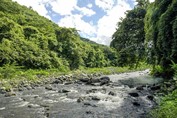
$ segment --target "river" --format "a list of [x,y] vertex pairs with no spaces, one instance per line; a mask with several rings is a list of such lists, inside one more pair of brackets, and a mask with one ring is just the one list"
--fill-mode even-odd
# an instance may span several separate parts
[[[149,75],[149,70],[144,70],[146,71],[141,71],[126,73],[110,75],[99,77],[90,83],[86,80],[80,78],[80,81],[66,82],[62,83],[58,82],[52,82],[48,84],[42,86],[34,87],[30,89],[26,89],[19,91],[14,91],[12,96],[5,93],[0,95],[0,118],[145,118],[147,113],[157,104],[154,102],[155,96],[153,95],[154,91],[152,87],[156,85],[153,85],[163,80],[160,78],[154,78]],[[101,80],[102,81],[96,81]]]

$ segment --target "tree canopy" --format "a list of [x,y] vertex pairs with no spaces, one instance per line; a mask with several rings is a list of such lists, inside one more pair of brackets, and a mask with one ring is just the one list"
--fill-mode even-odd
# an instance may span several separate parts
[[177,1],[175,0],[157,0],[149,6],[147,12],[145,20],[145,28],[146,36],[145,34],[146,40],[146,46],[149,62],[150,63],[154,65],[160,65],[165,73],[167,74],[169,71],[173,71],[170,69],[173,63],[177,63],[177,17]]
[[73,28],[68,28],[60,27],[56,24],[49,20],[43,17],[38,15],[39,14],[31,9],[33,8],[28,8],[20,5],[10,0],[1,0],[0,9],[0,66],[8,64],[15,64],[18,66],[22,66],[26,68],[43,69],[53,68],[66,69],[76,69],[82,67],[99,67],[112,66],[116,65],[115,60],[117,60],[117,54],[115,50],[106,46],[100,45],[87,40],[83,40],[77,32],[77,30]]
[[145,37],[144,26],[144,19],[146,12],[146,8],[149,2],[145,0],[137,0],[138,4],[136,5],[134,9],[126,12],[126,17],[123,19],[120,20],[122,21],[118,23],[116,32],[114,33],[112,37],[113,41],[111,43],[111,47],[113,47],[117,50],[119,54],[119,58],[118,63],[120,66],[131,65],[129,66],[134,66],[138,64],[139,62],[143,60],[145,55],[144,54],[145,49],[144,48],[144,41]]

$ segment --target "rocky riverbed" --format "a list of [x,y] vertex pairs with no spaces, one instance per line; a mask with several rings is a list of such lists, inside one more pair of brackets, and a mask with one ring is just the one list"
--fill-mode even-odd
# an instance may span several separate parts
[[128,73],[116,74],[112,75],[95,77],[91,77],[87,75],[84,75],[78,79],[68,81],[64,81],[60,78],[56,78],[43,85],[39,85],[27,86],[9,92],[5,92],[1,90],[0,99],[0,118],[145,118],[148,111],[153,108],[157,104],[154,102],[155,96],[152,94],[160,89],[158,83],[163,80],[160,78],[154,78],[148,75],[150,71],[146,70],[142,71]]

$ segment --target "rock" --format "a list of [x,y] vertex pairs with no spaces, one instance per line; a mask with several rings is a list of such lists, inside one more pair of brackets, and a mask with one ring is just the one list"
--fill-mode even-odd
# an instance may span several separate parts
[[84,98],[83,97],[79,97],[77,100],[78,103],[82,102],[83,100],[84,102]]
[[147,98],[152,101],[154,98],[152,95],[148,95]]
[[93,112],[91,111],[86,111],[86,114],[93,114]]
[[91,83],[99,83],[100,81],[100,79],[91,79],[91,81],[90,79]]
[[21,87],[17,89],[19,90],[17,91],[21,91],[25,90]]
[[132,102],[134,106],[140,106],[140,103],[136,102]]
[[6,93],[6,89],[3,87],[1,88],[0,89],[0,94],[5,94]]
[[54,89],[50,86],[46,86],[45,89],[48,90],[52,90]]
[[37,104],[29,104],[28,107],[30,108],[32,108],[41,107]]
[[100,83],[91,83],[92,86],[100,86]]
[[57,79],[53,81],[52,84],[62,84],[64,82],[62,81]]
[[35,95],[34,98],[38,98],[39,96],[40,95]]
[[99,101],[101,99],[96,96],[92,96],[92,98],[91,96],[92,100]]
[[111,91],[107,94],[110,95],[115,96],[117,94]]
[[135,97],[139,97],[139,94],[135,92],[131,92],[133,93],[129,93],[130,96]]
[[90,81],[90,79],[88,78],[82,78],[78,80],[85,83],[91,82]]
[[87,94],[91,93],[95,93],[98,89],[90,89],[92,90],[87,90],[86,92]]
[[139,86],[135,88],[137,89],[135,90],[144,90],[143,86]]
[[57,92],[61,93],[67,93],[71,91],[69,90],[63,89]]
[[5,98],[6,97],[16,96],[16,93],[12,92],[8,92],[5,94]]
[[109,83],[110,82],[110,78],[108,77],[101,77],[100,80],[100,84],[101,86]]
[[91,106],[91,104],[87,102],[85,102],[84,105],[89,106]]
[[155,86],[151,86],[150,89],[154,91],[159,90],[160,90],[161,86],[160,88],[160,85],[153,85]]
[[72,82],[68,82],[64,83],[64,85],[69,85],[74,83]]

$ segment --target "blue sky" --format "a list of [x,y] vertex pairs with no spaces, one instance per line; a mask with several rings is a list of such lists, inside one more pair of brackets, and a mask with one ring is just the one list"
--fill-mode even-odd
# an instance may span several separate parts
[[[51,20],[60,26],[65,27],[69,27],[76,28],[81,36],[89,39],[98,43],[106,45],[109,45],[112,39],[111,38],[112,34],[114,33],[116,29],[116,25],[120,20],[120,18],[125,16],[124,12],[133,8],[136,3],[135,0],[12,0],[18,2],[19,4],[24,5],[28,7],[30,6],[41,15]],[[151,2],[154,0],[150,0]]]

